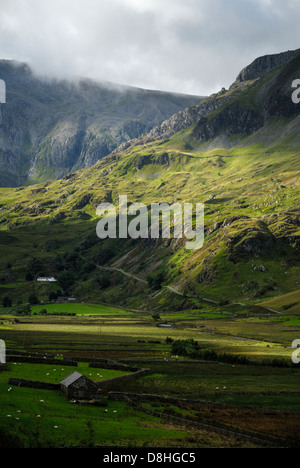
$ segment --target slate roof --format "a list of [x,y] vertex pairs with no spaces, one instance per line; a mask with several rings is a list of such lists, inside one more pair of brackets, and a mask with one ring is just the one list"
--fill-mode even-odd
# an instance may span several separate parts
[[67,387],[73,383],[81,377],[83,375],[75,371],[60,382],[60,384],[61,384]]

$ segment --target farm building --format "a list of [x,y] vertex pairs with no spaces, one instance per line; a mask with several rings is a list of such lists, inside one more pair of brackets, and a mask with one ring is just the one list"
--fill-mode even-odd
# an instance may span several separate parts
[[58,280],[53,277],[38,277],[37,280],[37,282],[58,282],[56,281]]
[[75,399],[90,400],[97,399],[101,398],[101,391],[95,382],[89,379],[85,376],[77,372],[74,372],[68,376],[60,382],[62,391],[64,392],[68,399]]

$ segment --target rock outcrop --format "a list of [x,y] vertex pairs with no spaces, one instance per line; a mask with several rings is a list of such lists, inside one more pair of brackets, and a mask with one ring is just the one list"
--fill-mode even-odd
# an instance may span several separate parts
[[235,83],[244,81],[253,80],[259,78],[264,74],[280,66],[296,57],[299,53],[300,49],[292,51],[288,51],[277,54],[267,55],[260,57],[256,58],[252,63],[244,68],[239,74],[236,79]]

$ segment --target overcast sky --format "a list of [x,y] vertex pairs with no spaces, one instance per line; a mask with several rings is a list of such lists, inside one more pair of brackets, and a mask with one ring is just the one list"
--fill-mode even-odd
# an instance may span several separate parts
[[61,75],[65,74],[85,76],[139,87],[202,95],[207,95],[231,84],[243,67],[262,55],[300,48],[300,0],[50,0],[0,0],[0,58],[9,58],[27,62],[39,73]]

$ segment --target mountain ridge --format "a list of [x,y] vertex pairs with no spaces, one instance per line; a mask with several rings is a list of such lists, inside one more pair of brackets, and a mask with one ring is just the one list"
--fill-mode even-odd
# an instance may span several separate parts
[[90,166],[109,153],[122,142],[148,131],[156,124],[177,111],[202,99],[202,97],[148,90],[104,82],[99,82],[86,78],[59,79],[55,78],[48,79],[35,75],[27,64],[13,61],[1,60],[0,65],[0,78],[6,82],[7,94],[7,103],[0,106],[0,185],[17,186],[61,177],[74,170]]
[[267,73],[289,61],[294,58],[300,53],[300,49],[295,49],[297,50],[288,51],[275,54],[270,54],[262,56],[257,58],[250,64],[243,68],[237,77],[234,83],[245,81],[253,80],[261,77],[263,73]]
[[[125,150],[132,145],[144,144],[156,140],[169,138],[179,131],[184,130],[200,121],[213,112],[216,111],[224,105],[234,100],[247,89],[251,87],[256,81],[275,69],[285,64],[300,55],[300,48],[296,50],[267,55],[259,57],[250,64],[243,68],[227,91],[224,87],[217,93],[212,94],[196,105],[187,108],[173,115],[169,118],[153,128],[150,132],[138,138],[133,139],[121,145],[111,153],[116,154]],[[237,117],[243,119],[246,115]],[[248,116],[248,120],[252,118]],[[256,126],[256,129],[260,128]]]

